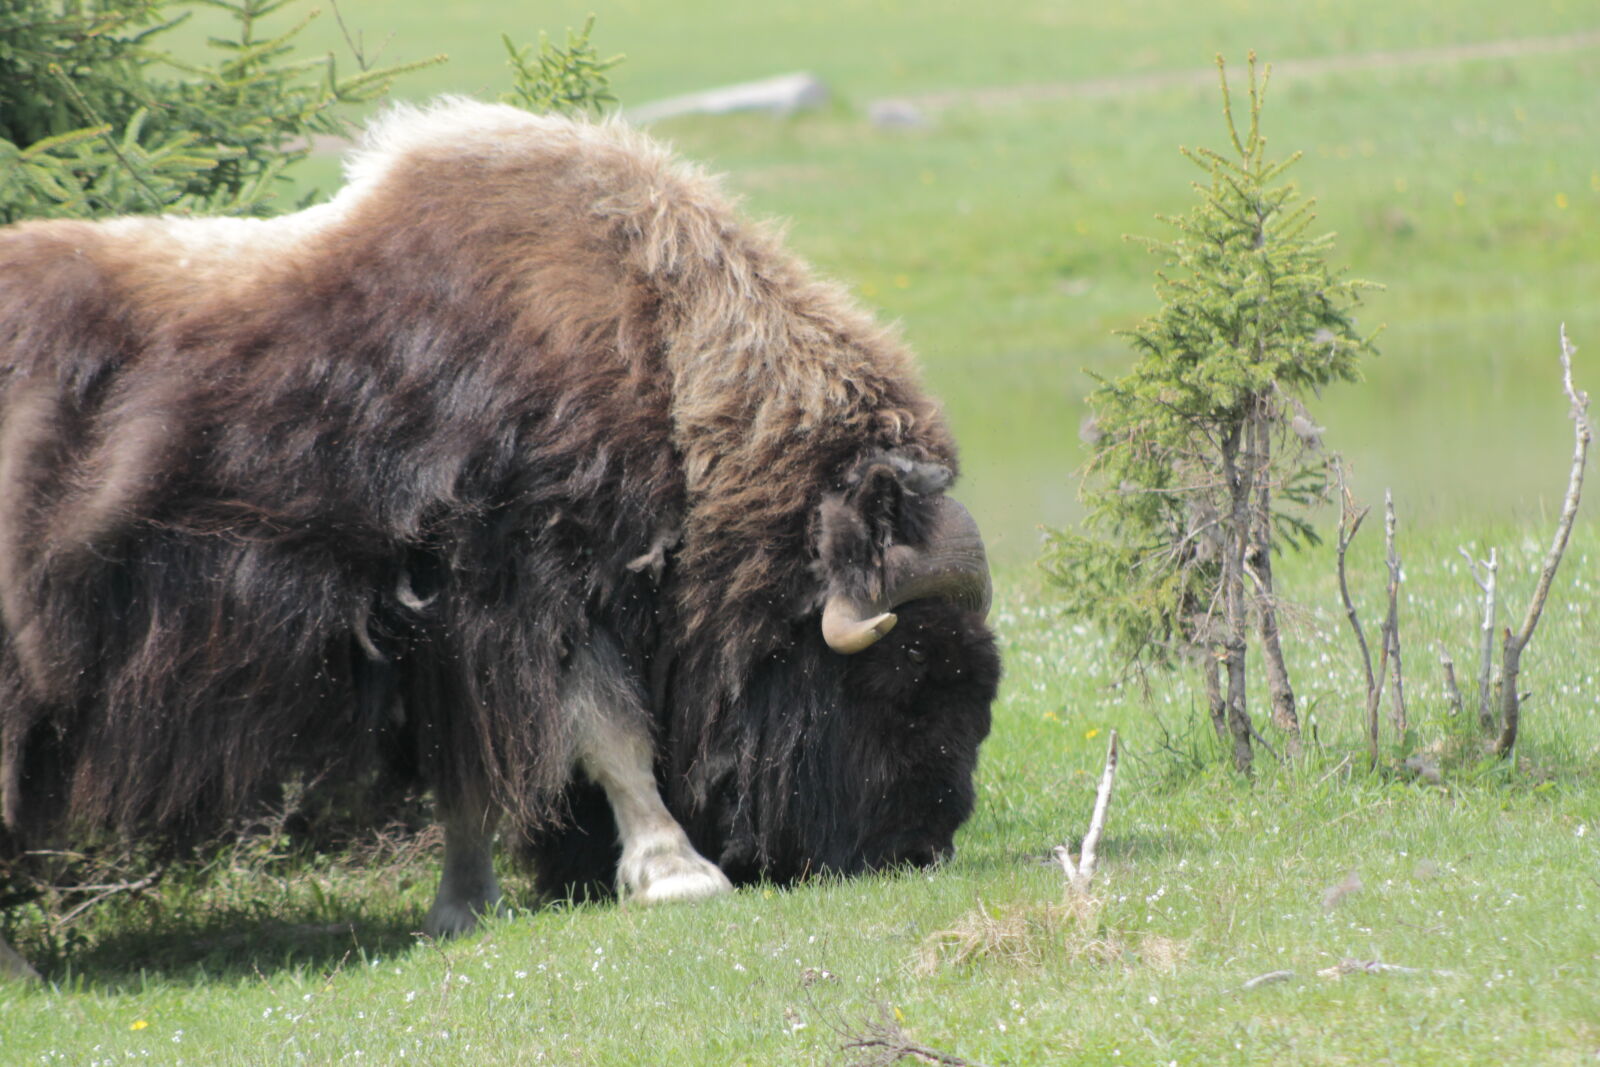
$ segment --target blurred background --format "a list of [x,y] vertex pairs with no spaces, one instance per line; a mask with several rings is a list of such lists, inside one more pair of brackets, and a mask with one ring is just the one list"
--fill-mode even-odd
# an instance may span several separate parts
[[[1179,145],[1226,147],[1214,56],[1222,53],[1241,93],[1250,50],[1273,67],[1263,122],[1271,155],[1305,154],[1288,175],[1318,201],[1319,228],[1338,233],[1330,261],[1387,288],[1368,297],[1361,325],[1384,328],[1364,383],[1333,388],[1313,406],[1328,444],[1348,456],[1358,494],[1371,502],[1393,487],[1404,522],[1552,521],[1565,487],[1572,440],[1557,365],[1560,323],[1578,346],[1577,383],[1600,390],[1600,6],[1589,0],[1307,0],[1125,0],[1116,4],[883,0],[729,3],[697,0],[522,4],[342,0],[304,31],[300,51],[333,50],[348,73],[359,49],[369,63],[399,63],[448,52],[449,62],[402,77],[394,95],[418,100],[449,91],[493,99],[511,87],[501,33],[524,45],[545,31],[558,43],[594,13],[593,44],[601,55],[625,54],[610,79],[624,109],[703,89],[804,70],[829,90],[823,105],[785,115],[752,112],[655,120],[651,130],[725,177],[753,214],[787,220],[793,247],[903,330],[950,414],[966,463],[957,492],[976,512],[1001,563],[1021,564],[1037,555],[1041,527],[1074,522],[1088,371],[1117,377],[1132,359],[1121,331],[1155,310],[1154,257],[1126,235],[1171,236],[1157,215],[1188,212],[1200,173],[1178,153]],[[303,187],[338,185],[336,145],[300,170]],[[182,30],[197,45],[205,25]]]

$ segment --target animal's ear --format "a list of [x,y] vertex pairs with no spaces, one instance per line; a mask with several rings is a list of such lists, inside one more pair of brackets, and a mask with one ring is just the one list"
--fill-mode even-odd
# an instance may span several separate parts
[[[818,508],[814,533],[824,597],[823,634],[829,646],[846,655],[869,647],[896,624],[894,609],[897,583],[924,566],[919,561],[927,555],[951,506],[941,493],[954,477],[950,467],[895,452],[875,452],[865,457],[844,476],[842,489],[826,496]],[[920,589],[924,582],[920,577],[905,587]]]
[[872,527],[858,506],[845,494],[828,494],[818,509],[816,540],[821,576],[830,589],[842,587],[870,596],[870,575],[879,569],[875,565],[877,554]]
[[917,459],[896,451],[879,451],[868,454],[844,475],[842,489],[825,497],[819,508],[814,535],[818,558],[831,591],[875,597],[882,592],[883,560],[890,546],[897,543],[920,543],[926,540],[928,516],[934,513],[927,498],[941,493],[955,477],[950,467],[941,463]]
[[852,491],[827,495],[817,511],[817,531],[818,565],[826,599],[823,617],[823,637],[831,648],[846,655],[867,648],[890,630],[896,622],[896,615],[881,611],[847,619],[843,628],[836,621],[835,604],[878,604],[884,600],[885,582],[883,516],[897,501],[898,485],[890,474],[886,483],[874,475]]
[[897,624],[896,606],[926,596],[944,597],[972,610],[986,612],[991,594],[986,556],[978,529],[967,511],[941,492],[954,476],[947,466],[880,452],[863,461],[844,480],[844,489],[826,496],[818,508],[814,534],[824,598],[822,625],[824,639],[837,653],[852,654],[868,648]]

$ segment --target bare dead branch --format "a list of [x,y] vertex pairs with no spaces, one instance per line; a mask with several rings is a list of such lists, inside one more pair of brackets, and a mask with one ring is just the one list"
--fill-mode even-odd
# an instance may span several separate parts
[[1586,416],[1589,400],[1588,395],[1576,389],[1572,381],[1571,358],[1575,350],[1568,339],[1564,323],[1560,331],[1561,359],[1564,391],[1571,404],[1569,415],[1574,424],[1574,450],[1568,485],[1556,531],[1545,557],[1534,595],[1519,629],[1514,634],[1508,629],[1503,640],[1501,683],[1501,732],[1494,746],[1496,755],[1506,757],[1512,752],[1519,726],[1520,704],[1517,686],[1521,655],[1531,640],[1570,536],[1580,500],[1587,450],[1591,440],[1591,430]]
[[1241,987],[1241,991],[1248,991],[1269,984],[1289,980],[1295,977],[1295,972],[1288,970],[1278,970],[1259,975],[1244,982]]
[[841,1050],[871,1050],[871,1055],[855,1060],[853,1067],[887,1067],[909,1057],[922,1062],[944,1065],[944,1067],[980,1067],[975,1062],[913,1041],[888,1008],[879,1004],[877,1019],[864,1022],[860,1027],[852,1030],[837,1025],[833,1029],[845,1040],[840,1046]]
[[339,29],[360,71],[368,72],[378,60],[393,38],[392,32],[369,59],[364,50],[364,35],[358,31],[353,35],[343,18],[337,0],[332,0],[331,6]]
[[1364,961],[1344,957],[1339,963],[1316,972],[1320,977],[1337,979],[1349,974],[1386,974],[1419,975],[1429,974],[1447,976],[1454,972],[1442,970],[1430,970],[1385,963],[1376,960]]
[[1440,663],[1444,675],[1446,696],[1451,717],[1458,717],[1463,710],[1463,700],[1456,677],[1453,660],[1446,649],[1441,646],[1439,650]]
[[1391,695],[1392,702],[1391,719],[1397,737],[1403,738],[1407,729],[1407,716],[1404,696],[1398,601],[1402,574],[1396,541],[1397,520],[1391,490],[1385,489],[1385,530],[1386,564],[1388,575],[1388,613],[1384,626],[1385,653],[1391,667],[1392,686]]
[[67,887],[76,891],[97,891],[93,896],[81,902],[63,914],[52,923],[52,930],[58,933],[65,929],[81,915],[106,900],[121,894],[134,894],[149,888],[157,883],[164,872],[164,868],[160,868],[139,879],[111,884],[80,887]]
[[1348,766],[1350,762],[1350,756],[1346,755],[1334,768],[1326,773],[1317,781],[1316,786],[1320,786],[1329,779],[1333,777]]
[[1496,727],[1491,699],[1496,615],[1496,591],[1498,564],[1496,549],[1491,548],[1488,560],[1481,564],[1470,555],[1464,546],[1458,550],[1467,561],[1474,580],[1483,593],[1480,629],[1480,661],[1478,677],[1478,706],[1480,726],[1485,734],[1494,734]]
[[1113,789],[1119,754],[1118,732],[1113,728],[1110,732],[1105,766],[1097,790],[1096,799],[1088,829],[1083,839],[1079,859],[1075,864],[1066,845],[1058,845],[1053,851],[1069,880],[1070,889],[1080,894],[1087,895],[1096,870],[1098,845],[1105,825]]
[[1346,563],[1347,550],[1370,509],[1366,508],[1357,509],[1352,495],[1346,483],[1342,463],[1336,456],[1333,462],[1340,498],[1340,517],[1337,538],[1337,577],[1342,600],[1361,655],[1366,681],[1366,715],[1370,762],[1375,768],[1378,759],[1376,710],[1382,685],[1382,675],[1374,672],[1370,650],[1360,620],[1349,591]]
[[[1249,725],[1250,735],[1254,741],[1267,751],[1274,761],[1282,762],[1283,758],[1276,750],[1261,734],[1252,721]],[[1289,751],[1295,752],[1299,751],[1297,743],[1295,748]]]

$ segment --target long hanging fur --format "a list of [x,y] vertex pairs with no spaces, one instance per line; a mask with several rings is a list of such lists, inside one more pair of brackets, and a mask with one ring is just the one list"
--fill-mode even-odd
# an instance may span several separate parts
[[709,738],[756,664],[791,642],[791,627],[821,600],[810,524],[821,500],[863,456],[885,449],[954,468],[954,447],[901,344],[782,249],[774,232],[739,221],[715,182],[627,127],[532,116],[510,108],[450,99],[428,110],[394,109],[374,126],[333,202],[276,220],[136,219],[26,223],[0,232],[0,802],[5,827],[23,840],[63,821],[196,834],[296,769],[362,768],[398,744],[436,786],[482,781],[527,826],[549,819],[570,776],[572,739],[554,698],[566,650],[604,626],[643,680],[657,660],[677,663],[709,691],[687,734]]

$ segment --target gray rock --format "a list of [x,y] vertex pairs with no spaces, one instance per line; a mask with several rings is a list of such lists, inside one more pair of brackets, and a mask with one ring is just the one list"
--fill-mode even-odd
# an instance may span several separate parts
[[9,946],[4,940],[0,940],[0,981],[12,979],[34,982],[41,981],[40,976],[22,956]]
[[830,94],[827,86],[812,74],[801,72],[669,98],[624,110],[624,117],[635,123],[646,123],[662,119],[695,114],[719,115],[743,111],[762,111],[777,115],[788,115],[801,111],[819,108],[827,103]]
[[867,113],[870,122],[876,127],[888,129],[920,129],[928,127],[930,123],[926,113],[912,101],[903,99],[881,99],[869,104]]

